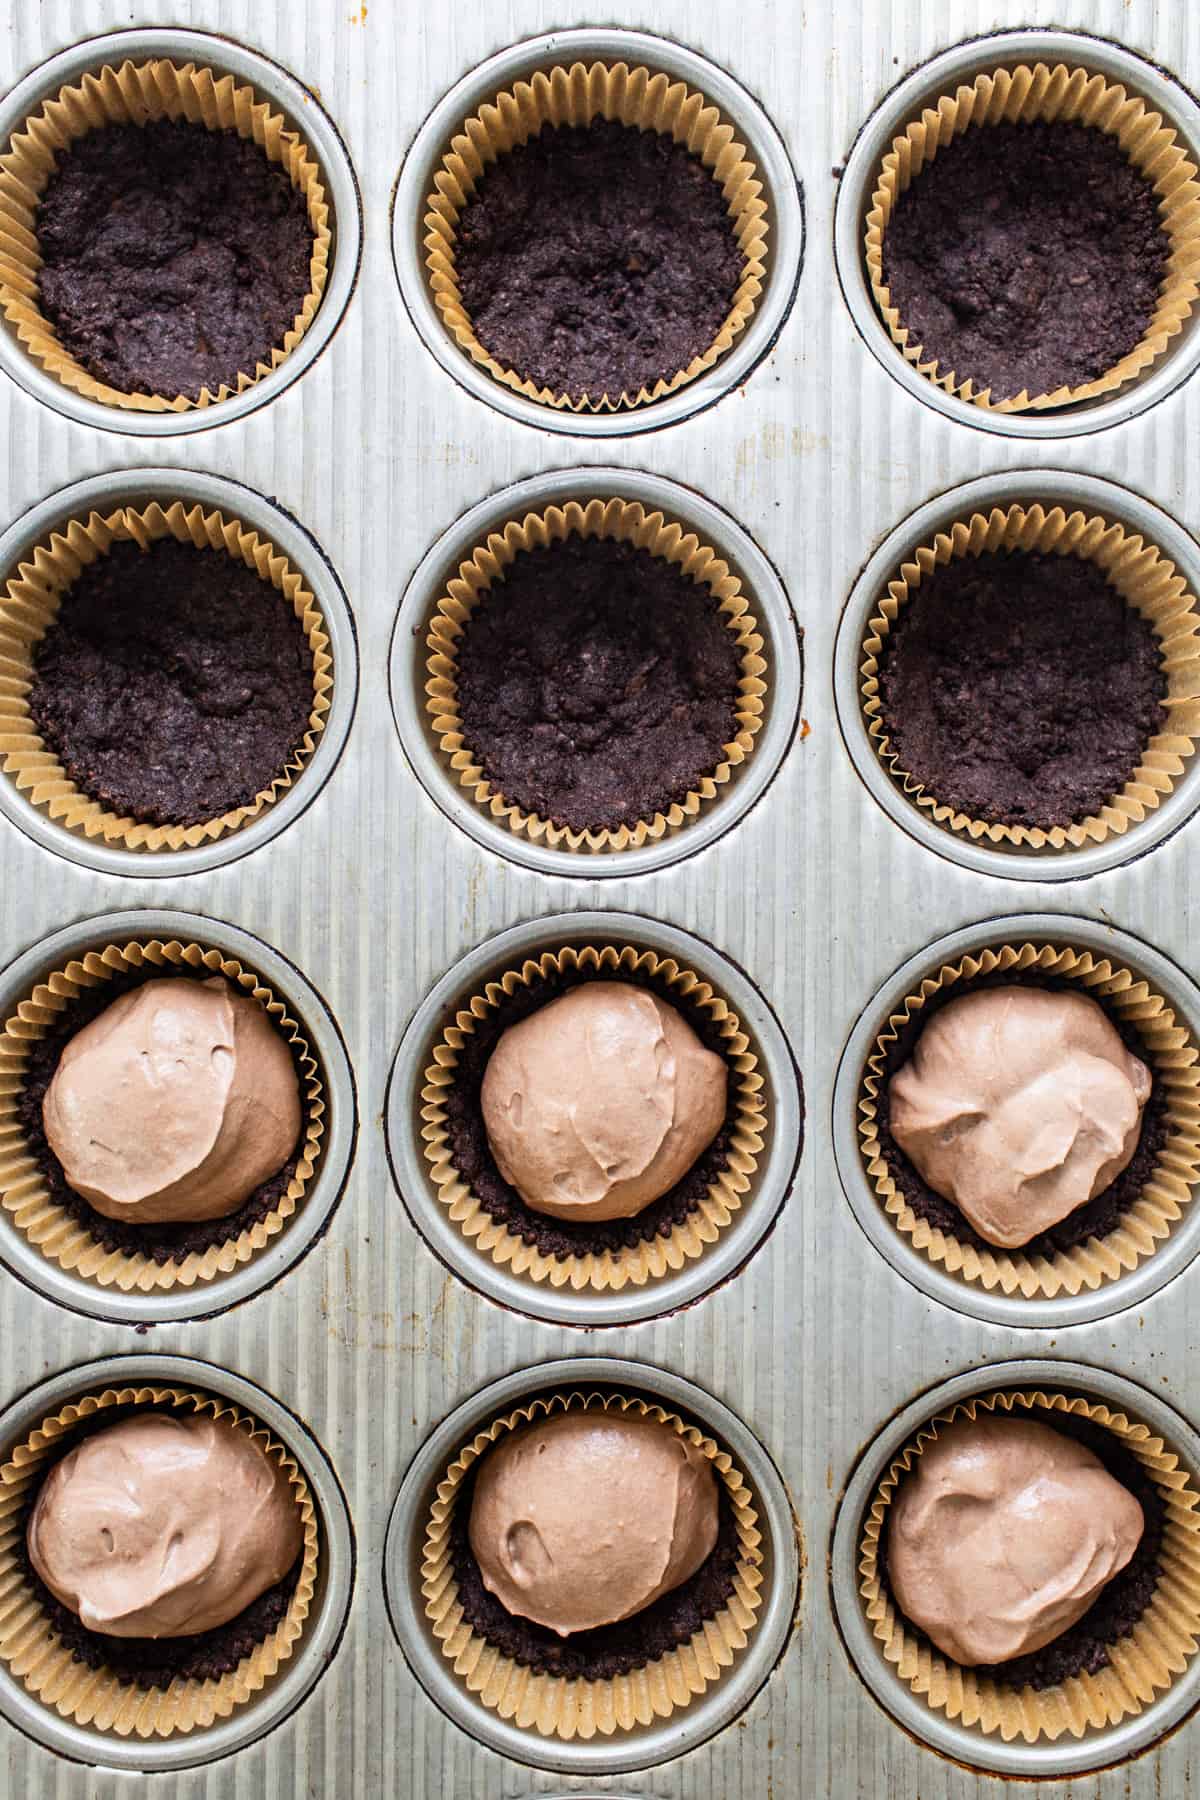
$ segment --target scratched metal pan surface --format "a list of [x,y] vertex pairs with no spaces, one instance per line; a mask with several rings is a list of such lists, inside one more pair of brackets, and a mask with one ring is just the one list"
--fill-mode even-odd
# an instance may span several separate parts
[[[1199,149],[1200,9],[1150,0],[984,0],[961,8],[886,0],[839,6],[766,0],[605,0],[602,31],[581,0],[368,0],[10,0],[0,13],[1,122],[82,66],[84,40],[135,31],[107,49],[193,55],[249,77],[310,132],[329,173],[336,214],[334,276],[313,344],[242,403],[154,430],[65,401],[0,339],[0,535],[20,545],[23,520],[76,482],[140,492],[139,469],[194,492],[240,483],[318,579],[342,634],[338,740],[282,826],[172,866],[80,853],[16,803],[0,808],[0,992],[61,932],[74,945],[122,914],[252,949],[320,1030],[348,1173],[321,1188],[319,1226],[286,1243],[265,1274],[150,1313],[82,1298],[69,1279],[40,1279],[0,1231],[0,1449],[45,1402],[112,1378],[112,1359],[236,1396],[306,1459],[329,1557],[309,1650],[270,1697],[193,1742],[131,1743],[53,1724],[11,1679],[0,1679],[0,1794],[118,1800],[151,1790],[165,1800],[250,1796],[616,1795],[624,1800],[753,1800],[784,1795],[997,1800],[1021,1777],[1058,1778],[1072,1798],[1200,1793],[1188,1680],[1141,1719],[1037,1756],[938,1724],[885,1668],[856,1608],[853,1513],[894,1441],[930,1406],[1008,1380],[1054,1383],[1137,1410],[1190,1463],[1200,1422],[1200,1269],[1176,1251],[1166,1274],[1076,1308],[1000,1307],[919,1271],[878,1226],[856,1181],[838,1066],[898,972],[935,942],[975,944],[987,919],[1139,961],[1191,1018],[1200,863],[1195,784],[1183,784],[1166,822],[1078,865],[964,852],[870,780],[837,633],[881,547],[941,516],[949,490],[1026,495],[1102,492],[1132,528],[1159,518],[1185,568],[1200,524],[1200,337],[1189,331],[1150,379],[1106,405],[1018,430],[942,399],[904,372],[865,301],[857,255],[865,179],[897,113],[1003,56],[1074,56],[1145,93]],[[706,1278],[572,1321],[443,1240],[402,1133],[412,1125],[406,1044],[422,1047],[433,990],[494,964],[489,939],[526,946],[540,918],[618,913],[621,941],[693,946],[707,978],[728,974],[781,1084],[803,1073],[806,1141],[772,1163],[772,1191]],[[441,782],[436,758],[412,738],[411,673],[394,625],[470,513],[510,486],[524,495],[592,464],[599,488],[688,496],[762,588],[773,642],[786,663],[769,726],[770,779],[733,787],[729,821],[628,867],[516,854]],[[627,51],[712,91],[761,159],[777,230],[761,320],[734,360],[625,429],[567,431],[481,382],[438,335],[420,290],[414,198],[452,91],[467,107],[532,66]],[[722,1432],[756,1486],[770,1542],[761,1653],[730,1686],[630,1741],[546,1747],[454,1693],[411,1602],[415,1531],[441,1448],[582,1357],[589,1382],[636,1388]],[[790,1133],[799,1118],[795,1085],[779,1116]]]

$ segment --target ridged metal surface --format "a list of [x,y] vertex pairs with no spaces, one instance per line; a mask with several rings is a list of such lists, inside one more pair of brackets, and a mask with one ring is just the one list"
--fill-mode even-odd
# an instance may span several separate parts
[[[831,674],[834,623],[860,565],[895,522],[937,490],[992,470],[1048,464],[1096,472],[1142,491],[1193,529],[1200,527],[1200,390],[1195,381],[1131,426],[1038,449],[946,421],[899,389],[862,345],[841,302],[831,261],[834,176],[863,118],[900,74],[958,37],[1004,25],[1062,25],[1111,35],[1200,84],[1200,9],[1172,0],[1025,0],[1020,5],[794,4],[779,0],[605,0],[604,21],[674,35],[738,75],[782,130],[807,191],[808,250],[796,307],[775,351],[742,391],[668,432],[591,447],[509,423],[462,392],[431,361],[406,319],[390,267],[387,204],[403,151],[435,100],[466,68],[519,37],[589,20],[581,0],[452,0],[429,8],[399,0],[182,0],[10,0],[0,27],[0,82],[7,87],[38,60],[87,34],[163,20],[225,33],[267,52],[317,89],[348,143],[362,186],[367,233],[359,289],[329,350],[280,400],[239,423],[159,445],[84,430],[0,385],[1,525],[59,485],[102,469],[169,461],[232,475],[276,496],[314,532],[344,580],[359,630],[362,693],[348,751],[318,801],[278,841],[232,867],[171,883],[97,876],[36,849],[7,824],[0,827],[0,958],[79,916],[151,904],[210,913],[251,929],[298,962],[328,1000],[346,1035],[359,1085],[363,1129],[351,1183],[324,1242],[273,1291],[212,1322],[155,1328],[152,1348],[200,1356],[251,1377],[300,1413],[332,1456],[352,1507],[360,1561],[351,1625],[331,1670],[298,1713],[263,1743],[212,1769],[154,1778],[162,1797],[556,1795],[569,1784],[486,1753],[432,1710],[399,1657],[383,1611],[380,1556],[388,1511],[407,1463],[430,1426],[485,1381],[545,1358],[589,1351],[661,1364],[719,1395],[760,1436],[784,1474],[804,1525],[809,1561],[800,1625],[782,1665],[739,1724],[679,1762],[579,1791],[740,1800],[789,1795],[999,1799],[1009,1785],[942,1761],[897,1731],[859,1682],[833,1629],[823,1570],[837,1493],[861,1444],[920,1388],[976,1363],[1023,1354],[1099,1363],[1161,1392],[1195,1422],[1200,1415],[1195,1269],[1132,1314],[1055,1334],[990,1326],[930,1306],[868,1246],[838,1188],[828,1132],[832,1079],[850,1025],[877,985],[920,945],[986,913],[1069,910],[1112,920],[1195,970],[1191,925],[1200,841],[1195,823],[1143,861],[1066,888],[974,876],[917,847],[882,814],[854,776],[833,717]],[[536,914],[586,906],[653,913],[709,939],[747,968],[789,1031],[808,1086],[809,1136],[797,1187],[771,1240],[737,1280],[678,1317],[589,1337],[504,1313],[451,1278],[414,1233],[390,1185],[379,1122],[388,1064],[409,1014],[449,963],[488,934]],[[812,726],[761,803],[730,835],[669,873],[601,883],[545,877],[501,863],[454,830],[421,792],[402,759],[386,702],[388,630],[407,577],[435,534],[486,492],[532,473],[591,460],[649,468],[700,488],[737,516],[779,565],[807,637],[804,713]],[[132,1331],[68,1316],[5,1277],[0,1283],[1,1399],[74,1362],[147,1347]],[[0,1728],[0,1793],[125,1800],[139,1780],[62,1764],[6,1727]],[[1061,1785],[1066,1795],[1192,1794],[1194,1726],[1132,1765]]]

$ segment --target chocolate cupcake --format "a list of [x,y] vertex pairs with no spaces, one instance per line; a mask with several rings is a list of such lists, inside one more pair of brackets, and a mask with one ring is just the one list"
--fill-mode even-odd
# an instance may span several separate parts
[[20,1004],[0,1035],[5,1153],[0,1159],[0,1203],[27,1237],[56,1263],[102,1285],[154,1292],[209,1281],[249,1260],[279,1233],[300,1206],[319,1159],[325,1130],[324,1082],[302,1033],[277,997],[236,961],[199,946],[156,941],[107,947],[53,974]]
[[[632,1396],[567,1393],[538,1398],[476,1436],[446,1471],[430,1514],[422,1565],[422,1592],[434,1634],[471,1690],[496,1710],[549,1737],[592,1737],[673,1712],[706,1690],[744,1647],[761,1605],[761,1555],[753,1496],[723,1450],[693,1426]],[[626,1527],[614,1539],[613,1520],[619,1515]]]
[[252,89],[205,69],[158,60],[105,68],[48,100],[13,137],[0,179],[0,221],[8,227],[0,305],[30,354],[73,391],[117,409],[157,411],[205,407],[244,390],[284,361],[312,322],[324,291],[332,243],[328,203],[315,159],[303,141]]
[[1010,412],[1078,404],[1108,394],[1145,371],[1181,331],[1199,292],[1200,238],[1194,218],[1200,179],[1169,127],[1140,100],[1083,69],[1037,65],[984,74],[926,109],[895,140],[880,170],[867,222],[866,259],[875,299],[890,333],[908,361],[941,387],[984,408]]
[[475,801],[517,833],[568,851],[632,849],[685,825],[725,786],[753,749],[763,718],[766,666],[756,622],[728,565],[673,523],[633,502],[593,500],[511,522],[463,563],[430,621],[427,710],[443,753]]
[[860,689],[868,734],[881,761],[908,797],[944,828],[1005,849],[1058,850],[1100,843],[1142,821],[1176,785],[1200,735],[1200,612],[1184,581],[1154,547],[1100,517],[1015,505],[957,522],[902,565],[868,625],[861,648]]
[[271,545],[239,522],[177,502],[71,521],[40,544],[9,580],[0,602],[0,649],[27,679],[0,704],[6,739],[5,770],[34,803],[67,829],[141,851],[172,851],[208,843],[256,819],[300,778],[326,722],[333,680],[329,641],[319,607],[297,571]]
[[860,1548],[860,1592],[883,1655],[927,1704],[986,1732],[1034,1742],[1117,1722],[1141,1709],[1185,1667],[1198,1638],[1200,1587],[1187,1572],[1195,1561],[1199,1499],[1171,1451],[1140,1424],[1078,1395],[1001,1390],[958,1404],[923,1427],[890,1466],[865,1519]]
[[500,94],[456,133],[426,203],[426,264],[437,309],[461,348],[500,382],[544,404],[570,410],[612,411],[655,401],[714,365],[746,325],[762,287],[768,238],[766,211],[755,169],[714,106],[663,75],[627,65],[579,64],[536,73],[514,93]]
[[867,1174],[892,1223],[934,1262],[965,1279],[1008,1294],[1048,1298],[1095,1288],[1131,1270],[1165,1242],[1200,1180],[1200,1140],[1194,1117],[1200,1053],[1170,1007],[1135,974],[1068,947],[1029,944],[995,946],[936,971],[893,1012],[867,1060],[859,1093],[859,1138]]
[[181,1734],[227,1716],[262,1688],[300,1641],[317,1581],[320,1540],[305,1477],[290,1455],[253,1420],[225,1401],[186,1390],[146,1384],[86,1396],[41,1423],[0,1472],[0,1558],[5,1598],[0,1608],[0,1654],[30,1691],[63,1715],[121,1736]]
[[[758,1064],[739,1022],[705,981],[650,952],[610,947],[553,951],[506,972],[458,1010],[434,1052],[422,1093],[423,1145],[438,1197],[465,1236],[499,1263],[536,1281],[602,1291],[653,1280],[701,1255],[738,1212],[755,1174],[767,1124]],[[562,1128],[572,1110],[580,1116],[580,1130]]]

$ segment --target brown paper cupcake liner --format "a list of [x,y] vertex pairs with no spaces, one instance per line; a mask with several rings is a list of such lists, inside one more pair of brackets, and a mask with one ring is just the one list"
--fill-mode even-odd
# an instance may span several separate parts
[[[324,293],[332,247],[331,210],[315,156],[300,136],[250,87],[204,67],[159,60],[105,67],[58,91],[14,133],[0,161],[0,308],[28,353],[66,387],[105,406],[139,412],[178,412],[205,407],[246,390],[283,363],[311,325]],[[202,390],[198,397],[150,395],[120,391],[94,378],[58,341],[54,327],[39,308],[38,281],[41,264],[37,235],[37,208],[59,154],[70,142],[108,124],[144,124],[165,119],[201,124],[212,131],[230,130],[259,145],[269,160],[282,168],[305,198],[314,240],[310,264],[310,290],[282,342],[253,370],[239,372],[235,385]]]
[[[0,1658],[29,1691],[66,1720],[124,1737],[163,1738],[210,1726],[258,1693],[291,1655],[301,1637],[311,1606],[318,1573],[319,1537],[316,1514],[305,1477],[292,1455],[256,1421],[224,1398],[163,1385],[111,1388],[75,1401],[44,1420],[11,1454],[0,1470]],[[149,1405],[209,1413],[243,1430],[288,1473],[303,1526],[302,1570],[283,1621],[229,1674],[204,1680],[176,1677],[167,1689],[122,1685],[110,1669],[89,1669],[61,1642],[42,1608],[21,1563],[27,1497],[47,1458],[63,1448],[75,1426],[102,1411]]]
[[[929,1261],[968,1282],[1012,1296],[1049,1299],[1096,1289],[1129,1273],[1163,1246],[1200,1184],[1200,1052],[1188,1028],[1137,973],[1085,951],[1040,942],[992,946],[937,969],[898,1005],[877,1037],[862,1076],[857,1105],[860,1146],[866,1172],[889,1219]],[[887,1054],[909,1022],[921,1013],[930,999],[953,985],[998,972],[1050,976],[1076,983],[1139,1033],[1142,1054],[1165,1091],[1168,1135],[1142,1192],[1109,1233],[1048,1257],[975,1245],[946,1234],[915,1214],[892,1179],[879,1137],[878,1101],[884,1085]]]
[[[466,1238],[498,1265],[537,1282],[580,1290],[617,1292],[628,1285],[640,1286],[676,1271],[702,1255],[736,1216],[755,1177],[768,1126],[764,1084],[755,1054],[738,1018],[709,984],[673,960],[629,946],[552,950],[508,970],[459,1008],[435,1047],[421,1093],[422,1143],[437,1197]],[[519,989],[540,978],[590,971],[665,980],[678,1004],[705,1012],[718,1026],[736,1097],[733,1131],[726,1168],[711,1182],[705,1200],[667,1235],[614,1251],[608,1249],[561,1257],[548,1256],[492,1216],[454,1165],[448,1137],[447,1099],[454,1084],[460,1051],[479,1023]]]
[[[1200,738],[1200,605],[1173,564],[1152,544],[1099,516],[1016,504],[958,521],[902,564],[869,622],[860,649],[860,698],[869,737],[881,762],[909,799],[947,830],[990,844],[1034,850],[1080,848],[1120,835],[1155,811],[1181,778]],[[899,613],[935,569],[958,558],[1004,551],[1051,553],[1093,562],[1130,607],[1149,623],[1160,644],[1160,664],[1166,679],[1167,727],[1151,738],[1130,778],[1100,811],[1070,825],[1045,828],[983,821],[944,803],[901,766],[884,724],[879,675],[886,642]]]
[[[1057,1392],[1000,1390],[959,1403],[930,1421],[892,1463],[864,1520],[859,1559],[859,1591],[875,1637],[900,1678],[933,1709],[989,1735],[1031,1743],[1109,1726],[1140,1712],[1184,1670],[1200,1639],[1200,1496],[1174,1453],[1144,1425],[1100,1403]],[[1044,1690],[1007,1688],[947,1658],[911,1630],[880,1579],[879,1550],[889,1507],[899,1483],[943,1426],[960,1417],[974,1418],[980,1410],[1083,1417],[1108,1430],[1141,1466],[1160,1493],[1166,1509],[1158,1582],[1145,1612],[1130,1634],[1108,1647],[1111,1664],[1094,1674],[1082,1673]]]
[[[584,504],[575,501],[505,523],[464,561],[437,604],[427,634],[426,710],[440,749],[472,800],[515,833],[554,848],[587,853],[635,849],[685,825],[729,783],[734,770],[750,756],[763,719],[767,667],[761,635],[737,577],[715,551],[658,511],[647,513],[641,502],[595,498]],[[723,759],[683,801],[632,826],[578,832],[528,812],[493,788],[465,737],[457,697],[457,649],[471,617],[494,582],[501,578],[520,552],[540,549],[573,536],[624,541],[676,566],[691,579],[707,586],[739,648],[741,669],[736,702],[736,737],[723,747]]]
[[[747,326],[764,286],[769,234],[767,207],[757,170],[731,126],[705,96],[642,66],[573,63],[538,72],[496,96],[460,126],[434,176],[434,190],[425,198],[425,261],[434,301],[443,323],[462,351],[500,383],[543,405],[578,412],[616,412],[659,400],[712,367]],[[698,157],[722,188],[743,260],[742,275],[725,320],[714,342],[684,369],[634,394],[571,397],[539,386],[494,359],[480,342],[461,300],[456,263],[457,222],[489,164],[538,133],[544,125],[585,127],[598,118],[668,135]]]
[[[18,1229],[51,1261],[83,1279],[126,1292],[152,1293],[209,1282],[249,1261],[281,1231],[301,1205],[321,1156],[326,1128],[324,1087],[320,1067],[301,1030],[280,998],[237,960],[196,944],[154,939],[106,945],[46,976],[18,1005],[0,1031],[0,1204]],[[75,1218],[52,1199],[21,1122],[19,1108],[31,1049],[78,996],[144,967],[223,976],[234,988],[260,1002],[292,1049],[301,1070],[305,1123],[298,1163],[288,1187],[269,1214],[229,1240],[160,1264],[147,1255],[106,1248]]]
[[[300,777],[313,754],[328,717],[334,673],[324,616],[301,575],[271,542],[235,518],[177,500],[164,509],[157,501],[142,509],[120,507],[108,515],[72,519],[43,540],[19,566],[0,595],[0,752],[4,771],[35,806],[68,831],[133,850],[155,852],[199,847],[240,829],[272,806]],[[142,547],[169,536],[198,550],[237,559],[277,590],[303,627],[313,659],[313,702],[306,734],[284,770],[250,802],[216,818],[185,825],[150,825],[115,813],[77,787],[37,731],[27,705],[36,647],[56,618],[64,595],[85,567],[109,552],[113,542],[134,540]]]
[[[904,359],[943,390],[986,410],[1011,413],[1081,404],[1111,393],[1145,372],[1183,329],[1200,292],[1200,177],[1171,127],[1136,96],[1081,67],[1038,63],[978,75],[973,82],[941,96],[897,136],[882,161],[867,216],[865,243],[867,271],[878,310]],[[897,201],[942,147],[969,129],[997,124],[1034,121],[1081,123],[1115,136],[1128,160],[1149,180],[1157,197],[1160,222],[1171,247],[1155,313],[1139,345],[1112,368],[1091,382],[1031,396],[1027,391],[993,402],[989,389],[977,389],[969,373],[945,370],[911,339],[883,277],[883,241]]]
[[[757,1512],[751,1490],[727,1452],[692,1424],[635,1396],[575,1393],[536,1398],[478,1432],[461,1450],[440,1481],[428,1520],[421,1569],[425,1612],[443,1652],[467,1687],[485,1707],[545,1737],[566,1740],[612,1734],[669,1717],[716,1682],[747,1643],[762,1603],[763,1559]],[[506,1433],[542,1417],[578,1410],[611,1410],[654,1419],[674,1430],[709,1458],[721,1480],[734,1516],[739,1554],[733,1592],[723,1609],[682,1645],[630,1673],[607,1680],[557,1677],[523,1667],[488,1643],[464,1620],[451,1558],[451,1526],[461,1484],[481,1455]]]

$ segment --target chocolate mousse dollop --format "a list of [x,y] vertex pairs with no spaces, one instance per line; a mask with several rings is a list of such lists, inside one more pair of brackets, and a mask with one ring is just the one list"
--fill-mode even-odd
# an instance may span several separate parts
[[1036,1420],[982,1415],[951,1421],[921,1453],[890,1506],[887,1549],[889,1579],[898,1606],[949,1658],[968,1666],[1004,1662],[1047,1645],[1082,1617],[1103,1587],[1131,1560],[1145,1524],[1139,1502],[1086,1447]]
[[134,1224],[201,1221],[228,1216],[283,1165],[296,1147],[301,1121],[299,1083],[289,1048],[259,1002],[236,992],[220,977],[200,982],[182,976],[150,980],[122,996],[67,1042],[43,1101],[44,1133],[72,1188],[104,1216]]
[[231,1620],[290,1570],[301,1549],[302,1523],[288,1476],[241,1428],[210,1415],[151,1412],[130,1417],[83,1440],[49,1471],[27,1525],[27,1545],[32,1565],[45,1584],[90,1630],[114,1637],[172,1638],[197,1634]]
[[710,1460],[671,1427],[653,1418],[595,1410],[557,1416],[514,1431],[488,1452],[479,1469],[469,1520],[469,1540],[486,1586],[511,1613],[527,1617],[563,1637],[630,1617],[693,1575],[715,1547],[718,1528],[717,1485]]
[[970,991],[937,1010],[922,1030],[909,1061],[892,1077],[889,1093],[891,1135],[930,1187],[957,1206],[981,1237],[1000,1247],[1019,1247],[1101,1193],[1131,1161],[1139,1141],[1142,1113],[1152,1088],[1149,1068],[1127,1050],[1100,1006],[1085,994],[1016,985]]
[[482,1082],[481,1103],[489,1143],[502,1176],[533,1210],[567,1220],[604,1221],[632,1216],[673,1187],[709,1145],[725,1121],[728,1067],[720,1056],[706,1048],[682,1014],[648,990],[617,982],[598,981],[580,985],[503,1032],[491,1056]]

